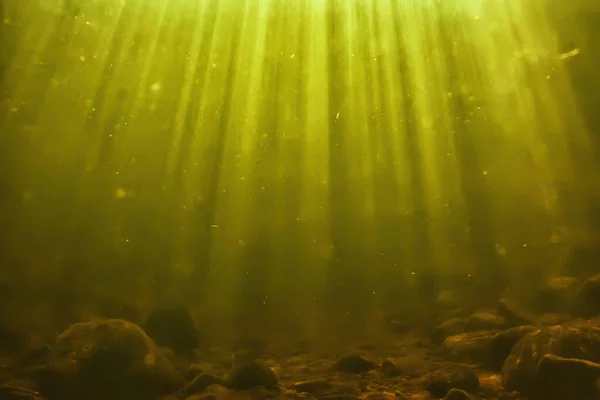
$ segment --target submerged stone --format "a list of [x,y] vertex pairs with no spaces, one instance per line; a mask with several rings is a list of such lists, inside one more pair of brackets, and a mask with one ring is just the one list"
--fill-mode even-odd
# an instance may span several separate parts
[[600,248],[596,243],[591,243],[589,244],[579,244],[571,249],[565,263],[564,270],[563,272],[567,275],[575,277],[582,280],[585,280],[593,276],[599,272]]
[[600,378],[600,364],[578,359],[560,357],[550,354],[545,354],[537,365],[538,395],[546,400],[581,399],[596,399],[600,398],[600,391],[598,385],[598,381]]
[[336,364],[336,368],[338,371],[358,374],[370,371],[376,368],[377,365],[374,363],[361,356],[355,355],[349,355],[351,356],[346,356],[339,360]]
[[75,323],[59,336],[48,357],[48,362],[39,372],[41,390],[48,399],[74,400],[85,399],[146,400],[170,393],[182,387],[185,382],[169,361],[159,350],[153,341],[137,324],[124,320],[115,319],[92,322]]
[[486,349],[488,344],[499,331],[500,330],[482,330],[484,331],[469,332],[448,337],[443,343],[443,347],[445,351],[451,358],[459,360],[468,361],[484,362],[487,356]]
[[443,398],[453,389],[458,389],[465,392],[476,393],[479,389],[480,385],[478,377],[471,369],[460,368],[453,371],[438,371],[426,377],[424,381],[424,388],[433,396],[439,398]]
[[495,371],[500,371],[505,361],[510,354],[515,344],[526,334],[538,330],[539,328],[532,326],[520,326],[502,331],[493,336],[486,347],[486,360],[485,365]]
[[587,318],[593,317],[600,314],[600,273],[588,279],[579,287],[576,295],[575,304],[573,308],[572,313],[577,316]]
[[206,388],[212,385],[218,385],[225,386],[224,380],[217,376],[211,374],[205,373],[201,373],[185,386],[181,393],[188,396],[194,394],[202,393]]
[[600,362],[600,328],[585,322],[579,322],[569,325],[562,325],[542,328],[523,335],[514,346],[510,354],[505,361],[502,368],[504,387],[510,391],[516,390],[526,395],[535,395],[539,390],[539,385],[537,372],[538,364],[545,355],[552,354],[560,357],[580,359],[595,362]]
[[263,362],[259,361],[242,362],[234,368],[226,381],[227,387],[238,390],[250,389],[256,387],[263,387],[268,389],[277,387],[278,382],[278,377],[273,369]]
[[546,313],[539,317],[538,320],[539,325],[544,326],[551,326],[563,324],[573,320],[572,316],[568,314]]
[[470,315],[467,321],[467,324],[465,328],[468,331],[474,331],[496,329],[502,329],[507,327],[507,322],[505,318],[494,313],[485,311],[479,311]]

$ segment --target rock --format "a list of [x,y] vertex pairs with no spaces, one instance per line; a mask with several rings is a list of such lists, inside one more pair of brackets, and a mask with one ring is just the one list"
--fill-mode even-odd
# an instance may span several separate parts
[[434,397],[443,398],[452,389],[458,389],[474,393],[478,391],[479,387],[479,381],[476,374],[472,371],[467,369],[460,369],[453,372],[443,371],[438,371],[425,378],[424,385],[425,389]]
[[479,380],[475,372],[469,369],[461,369],[455,371],[451,373],[450,377],[451,387],[458,389],[463,390],[470,393],[475,393],[479,390],[480,384]]
[[490,399],[498,399],[506,394],[502,382],[502,376],[496,373],[482,372],[478,374],[480,385],[478,393],[481,398]]
[[471,396],[466,392],[462,390],[458,389],[451,389],[446,395],[443,400],[473,400],[473,397]]
[[581,280],[585,280],[597,274],[599,269],[600,251],[600,246],[593,244],[581,244],[571,249],[567,258],[563,272],[566,275],[575,277]]
[[400,376],[402,373],[402,368],[399,367],[395,362],[388,358],[383,361],[380,369],[383,374],[388,377],[393,377]]
[[536,316],[530,311],[514,300],[504,297],[499,300],[496,305],[496,310],[497,314],[505,318],[509,326],[536,325]]
[[[194,379],[198,376],[203,373],[207,373],[212,370],[212,366],[209,363],[195,362],[194,363],[188,364],[185,368],[185,374],[186,380],[190,381]],[[231,367],[231,365],[228,366]]]
[[572,316],[567,314],[547,313],[539,317],[538,320],[539,325],[544,326],[550,326],[563,324],[573,320]]
[[447,337],[458,334],[464,332],[466,327],[467,327],[468,321],[466,318],[451,318],[441,323],[432,331],[431,335],[431,339],[432,343],[437,344],[442,344]]
[[509,391],[518,391],[526,396],[536,392],[537,386],[537,365],[545,354],[553,354],[560,357],[582,359],[594,362],[600,362],[600,328],[584,322],[578,322],[568,325],[562,325],[542,328],[524,335],[514,346],[510,354],[505,361],[502,370],[505,389]]
[[502,329],[507,326],[507,322],[505,318],[494,313],[485,311],[479,311],[472,314],[467,318],[451,318],[438,325],[432,332],[431,337],[432,343],[438,344],[442,344],[448,337],[470,332],[486,330]]
[[74,324],[59,336],[49,355],[47,364],[37,370],[38,381],[42,392],[50,399],[72,400],[85,399],[145,400],[168,394],[182,387],[185,382],[172,365],[157,348],[156,344],[145,333],[139,326],[129,321],[116,319]]
[[485,366],[495,371],[500,371],[506,359],[510,354],[515,344],[526,334],[538,330],[539,328],[532,326],[520,326],[502,331],[493,336],[486,346],[486,351],[487,355],[486,359]]
[[174,303],[169,305],[155,308],[146,320],[143,327],[147,334],[153,338],[158,345],[169,347],[178,353],[190,351],[196,349],[199,344],[199,334],[196,328],[192,314],[188,307],[180,303]]
[[207,394],[220,394],[229,392],[229,388],[228,390],[225,386],[218,384],[214,384],[205,388],[204,393]]
[[225,386],[226,384],[224,380],[219,377],[206,373],[201,373],[185,386],[181,393],[188,396],[201,393],[208,387],[212,385],[218,385]]
[[534,301],[535,307],[535,311],[539,313],[567,313],[571,311],[579,287],[582,283],[578,279],[568,276],[557,276],[548,278],[542,288],[536,293]]
[[[49,344],[40,342],[32,342],[28,347],[28,348],[15,358],[11,366],[12,369],[21,369],[27,366],[34,365],[38,365],[45,362],[51,350],[51,346]],[[4,343],[1,341],[0,339],[0,343]]]
[[453,359],[481,362],[485,362],[487,356],[486,351],[486,347],[491,340],[500,330],[486,330],[484,331],[470,332],[451,336],[446,339],[443,344],[444,351]]
[[573,314],[580,317],[589,318],[600,314],[600,273],[588,279],[579,287],[576,295],[575,304],[572,310]]
[[434,397],[439,398],[443,398],[449,392],[452,387],[451,386],[450,376],[445,373],[437,373],[430,376],[425,379],[424,388]]
[[349,355],[351,356],[346,356],[339,360],[336,364],[336,369],[341,372],[355,373],[358,374],[370,371],[376,368],[376,364],[372,362],[361,356],[355,355]]
[[232,389],[240,390],[249,389],[257,387],[262,387],[270,389],[276,387],[278,383],[278,378],[273,369],[263,362],[259,361],[251,361],[241,363],[235,367],[226,381],[226,386]]
[[507,327],[506,319],[494,313],[490,312],[483,311],[479,311],[474,313],[468,317],[467,324],[465,329],[468,331],[475,331],[495,329],[502,329]]
[[333,386],[331,382],[327,379],[312,379],[295,383],[292,387],[295,390],[300,393],[307,393],[312,395],[316,395],[323,394],[329,391]]
[[582,399],[596,399],[600,398],[600,390],[598,390],[597,382],[600,377],[600,364],[594,363],[580,359],[564,358],[550,354],[546,354],[541,359],[537,367],[538,396],[547,400]]
[[447,312],[453,313],[460,309],[463,304],[461,304],[460,291],[445,289],[439,291],[436,298],[436,302],[440,310],[443,310]]

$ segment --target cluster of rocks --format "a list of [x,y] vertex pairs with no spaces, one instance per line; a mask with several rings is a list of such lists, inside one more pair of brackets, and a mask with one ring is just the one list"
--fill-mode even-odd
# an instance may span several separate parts
[[282,356],[267,355],[268,345],[250,356],[209,361],[198,349],[204,346],[189,309],[179,304],[158,308],[140,325],[124,319],[112,319],[75,323],[63,332],[52,345],[35,348],[22,355],[0,363],[0,399],[59,400],[85,399],[146,400],[198,400],[239,398],[261,400],[269,398],[339,400],[445,399],[450,400],[489,399],[591,400],[600,399],[600,321],[588,317],[600,315],[600,275],[582,281],[569,277],[553,277],[534,297],[545,315],[503,298],[492,308],[476,310],[465,315],[458,312],[438,325],[426,339],[406,332],[387,346],[355,348],[347,354],[331,354],[324,356],[298,351]]
[[550,277],[541,288],[532,295],[528,308],[506,299],[501,299],[494,308],[477,311],[467,316],[448,318],[434,329],[431,338],[432,342],[441,345],[446,356],[450,359],[475,363],[489,371],[497,372],[501,374],[504,389],[509,392],[517,392],[526,398],[550,400],[585,399],[600,399],[600,321],[597,317],[600,313],[600,274],[583,280],[568,276]]

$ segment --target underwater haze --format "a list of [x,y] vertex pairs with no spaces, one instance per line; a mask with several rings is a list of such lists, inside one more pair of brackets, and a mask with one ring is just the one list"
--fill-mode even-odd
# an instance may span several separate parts
[[[304,398],[389,396],[403,398],[596,400],[600,396],[600,323],[600,218],[600,3],[590,0],[5,0],[0,1],[0,344],[0,397],[23,395],[33,399],[157,399],[176,392],[182,398],[197,396],[216,384],[229,396],[258,387]],[[199,363],[216,379],[198,389],[195,378]],[[460,366],[463,382],[439,377],[439,370]],[[366,387],[350,394],[338,387],[359,387],[352,374],[360,376]],[[132,379],[122,360],[139,360]],[[327,385],[297,385],[329,376]],[[148,376],[140,373],[140,365],[154,365]],[[67,370],[61,356],[76,366]],[[409,368],[393,357],[411,360]]]

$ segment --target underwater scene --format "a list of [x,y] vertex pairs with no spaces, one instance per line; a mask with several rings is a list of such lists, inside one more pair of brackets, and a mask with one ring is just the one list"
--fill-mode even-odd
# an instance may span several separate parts
[[600,400],[600,0],[0,0],[0,400]]

